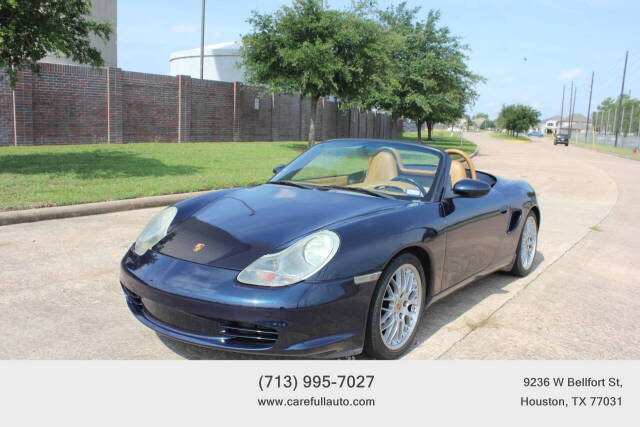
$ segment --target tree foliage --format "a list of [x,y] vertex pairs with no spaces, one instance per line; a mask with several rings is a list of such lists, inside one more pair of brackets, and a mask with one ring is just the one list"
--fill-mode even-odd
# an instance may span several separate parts
[[19,70],[27,65],[36,73],[39,69],[37,62],[50,53],[63,54],[76,62],[101,67],[104,63],[99,50],[91,46],[89,36],[93,33],[106,42],[109,38],[112,31],[111,23],[98,22],[90,18],[91,4],[89,0],[1,0],[0,5],[0,67],[8,74],[11,87],[15,89]]
[[495,122],[488,119],[487,119],[481,123],[483,124],[479,127],[484,130],[489,129],[494,129],[496,126]]
[[344,11],[324,9],[319,0],[294,0],[291,6],[284,6],[271,15],[254,12],[248,21],[252,27],[251,32],[243,36],[241,52],[246,70],[245,77],[249,83],[266,86],[273,92],[298,93],[311,100],[311,117],[309,129],[309,146],[315,144],[315,119],[318,100],[322,97],[333,96],[348,104],[362,99],[366,88],[372,86],[387,62],[384,40],[380,25],[352,10]]
[[495,122],[497,126],[508,131],[516,136],[521,133],[538,124],[540,120],[540,112],[529,106],[520,104],[503,106]]
[[418,140],[421,141],[421,130],[423,123],[427,124],[429,141],[430,140],[434,123],[451,123],[464,116],[465,107],[472,103],[477,96],[475,85],[484,79],[471,72],[466,63],[468,47],[462,44],[458,37],[453,36],[446,26],[439,26],[440,12],[431,10],[425,20],[417,20],[418,8],[408,8],[405,1],[398,5],[379,12],[378,17],[389,33],[387,50],[391,58],[391,65],[386,76],[379,80],[383,82],[381,87],[374,87],[370,99],[370,103],[380,108],[391,112],[393,117],[404,117],[416,122],[418,130]]
[[476,113],[473,117],[473,119],[484,118],[486,120],[490,119],[489,118],[488,114],[480,112],[481,113]]

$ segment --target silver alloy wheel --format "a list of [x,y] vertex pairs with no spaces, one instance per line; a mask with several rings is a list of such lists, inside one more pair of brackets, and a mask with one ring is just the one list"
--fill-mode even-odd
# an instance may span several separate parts
[[526,221],[521,238],[521,242],[520,259],[522,266],[525,270],[528,270],[532,264],[535,256],[537,245],[537,231],[535,218],[533,216],[529,216]]
[[392,350],[396,350],[404,346],[416,327],[421,308],[422,287],[420,275],[416,267],[411,264],[404,264],[393,273],[386,285],[380,312],[379,328],[382,340],[386,347]]

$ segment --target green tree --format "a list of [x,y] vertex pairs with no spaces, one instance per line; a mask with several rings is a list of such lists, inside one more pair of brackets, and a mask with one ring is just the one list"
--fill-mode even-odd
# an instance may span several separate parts
[[484,113],[476,113],[473,117],[473,119],[484,118],[486,120],[490,119],[489,118],[488,114]]
[[495,122],[488,119],[484,121],[481,126],[481,129],[485,130],[488,129],[492,129],[496,127],[496,126]]
[[529,106],[520,104],[515,104],[513,105],[503,106],[496,121],[496,125],[501,128],[508,130],[510,134],[514,135],[517,137],[519,133],[524,131],[538,124],[540,120],[540,112]]
[[15,89],[19,70],[27,65],[35,72],[39,71],[38,62],[49,53],[62,53],[76,62],[101,67],[104,63],[99,50],[91,46],[89,37],[92,32],[106,42],[109,38],[112,31],[111,23],[98,22],[90,18],[91,4],[89,0],[1,0],[0,5],[0,67],[8,74],[11,88]]
[[616,126],[620,125],[620,133],[626,136],[631,130],[631,133],[637,133],[640,119],[640,99],[632,98],[625,94],[623,97],[623,107],[622,118],[620,117],[619,106],[620,95],[616,98],[607,97],[601,102],[592,116],[592,123],[598,132],[603,132],[607,129],[609,133],[615,133]]
[[335,96],[348,105],[361,99],[365,89],[377,78],[386,61],[384,40],[380,36],[380,25],[352,10],[342,11],[324,9],[320,0],[294,0],[292,5],[282,7],[273,14],[260,14],[254,11],[249,21],[253,31],[243,36],[241,52],[246,70],[245,76],[249,83],[266,86],[273,92],[298,93],[311,100],[311,110],[308,142],[311,147],[315,142],[315,124],[317,103],[321,97]]
[[469,128],[475,125],[475,124],[472,119],[468,114],[465,114],[466,123],[466,127]]
[[476,99],[475,84],[483,79],[470,71],[466,63],[468,47],[461,44],[458,38],[452,35],[447,27],[439,26],[440,12],[430,11],[426,19],[420,21],[415,18],[420,8],[408,8],[405,1],[379,12],[379,19],[392,35],[388,39],[388,51],[391,56],[391,64],[390,73],[383,78],[384,86],[376,90],[376,103],[379,108],[392,112],[392,117],[404,117],[416,122],[418,133],[418,141],[422,141],[421,128],[426,122],[428,133],[428,140],[432,140],[432,131],[435,123],[451,123],[464,116],[465,107]]

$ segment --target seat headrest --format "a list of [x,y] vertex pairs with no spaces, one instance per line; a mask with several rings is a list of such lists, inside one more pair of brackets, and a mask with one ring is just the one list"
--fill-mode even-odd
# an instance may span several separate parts
[[453,187],[459,180],[467,178],[467,174],[466,170],[464,166],[461,161],[455,160],[451,160],[450,174],[452,185]]
[[384,182],[389,181],[398,176],[397,164],[394,155],[388,151],[380,151],[372,157],[369,163],[365,178],[364,183]]

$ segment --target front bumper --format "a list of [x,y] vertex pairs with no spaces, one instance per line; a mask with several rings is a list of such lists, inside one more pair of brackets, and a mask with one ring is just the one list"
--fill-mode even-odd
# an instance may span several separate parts
[[362,351],[367,315],[375,281],[355,285],[353,278],[322,282],[302,282],[291,286],[272,288],[246,285],[236,281],[237,271],[197,264],[149,251],[141,258],[130,252],[121,261],[120,281],[130,310],[139,321],[159,333],[188,343],[225,350],[286,356],[327,357],[338,357],[358,354]]

